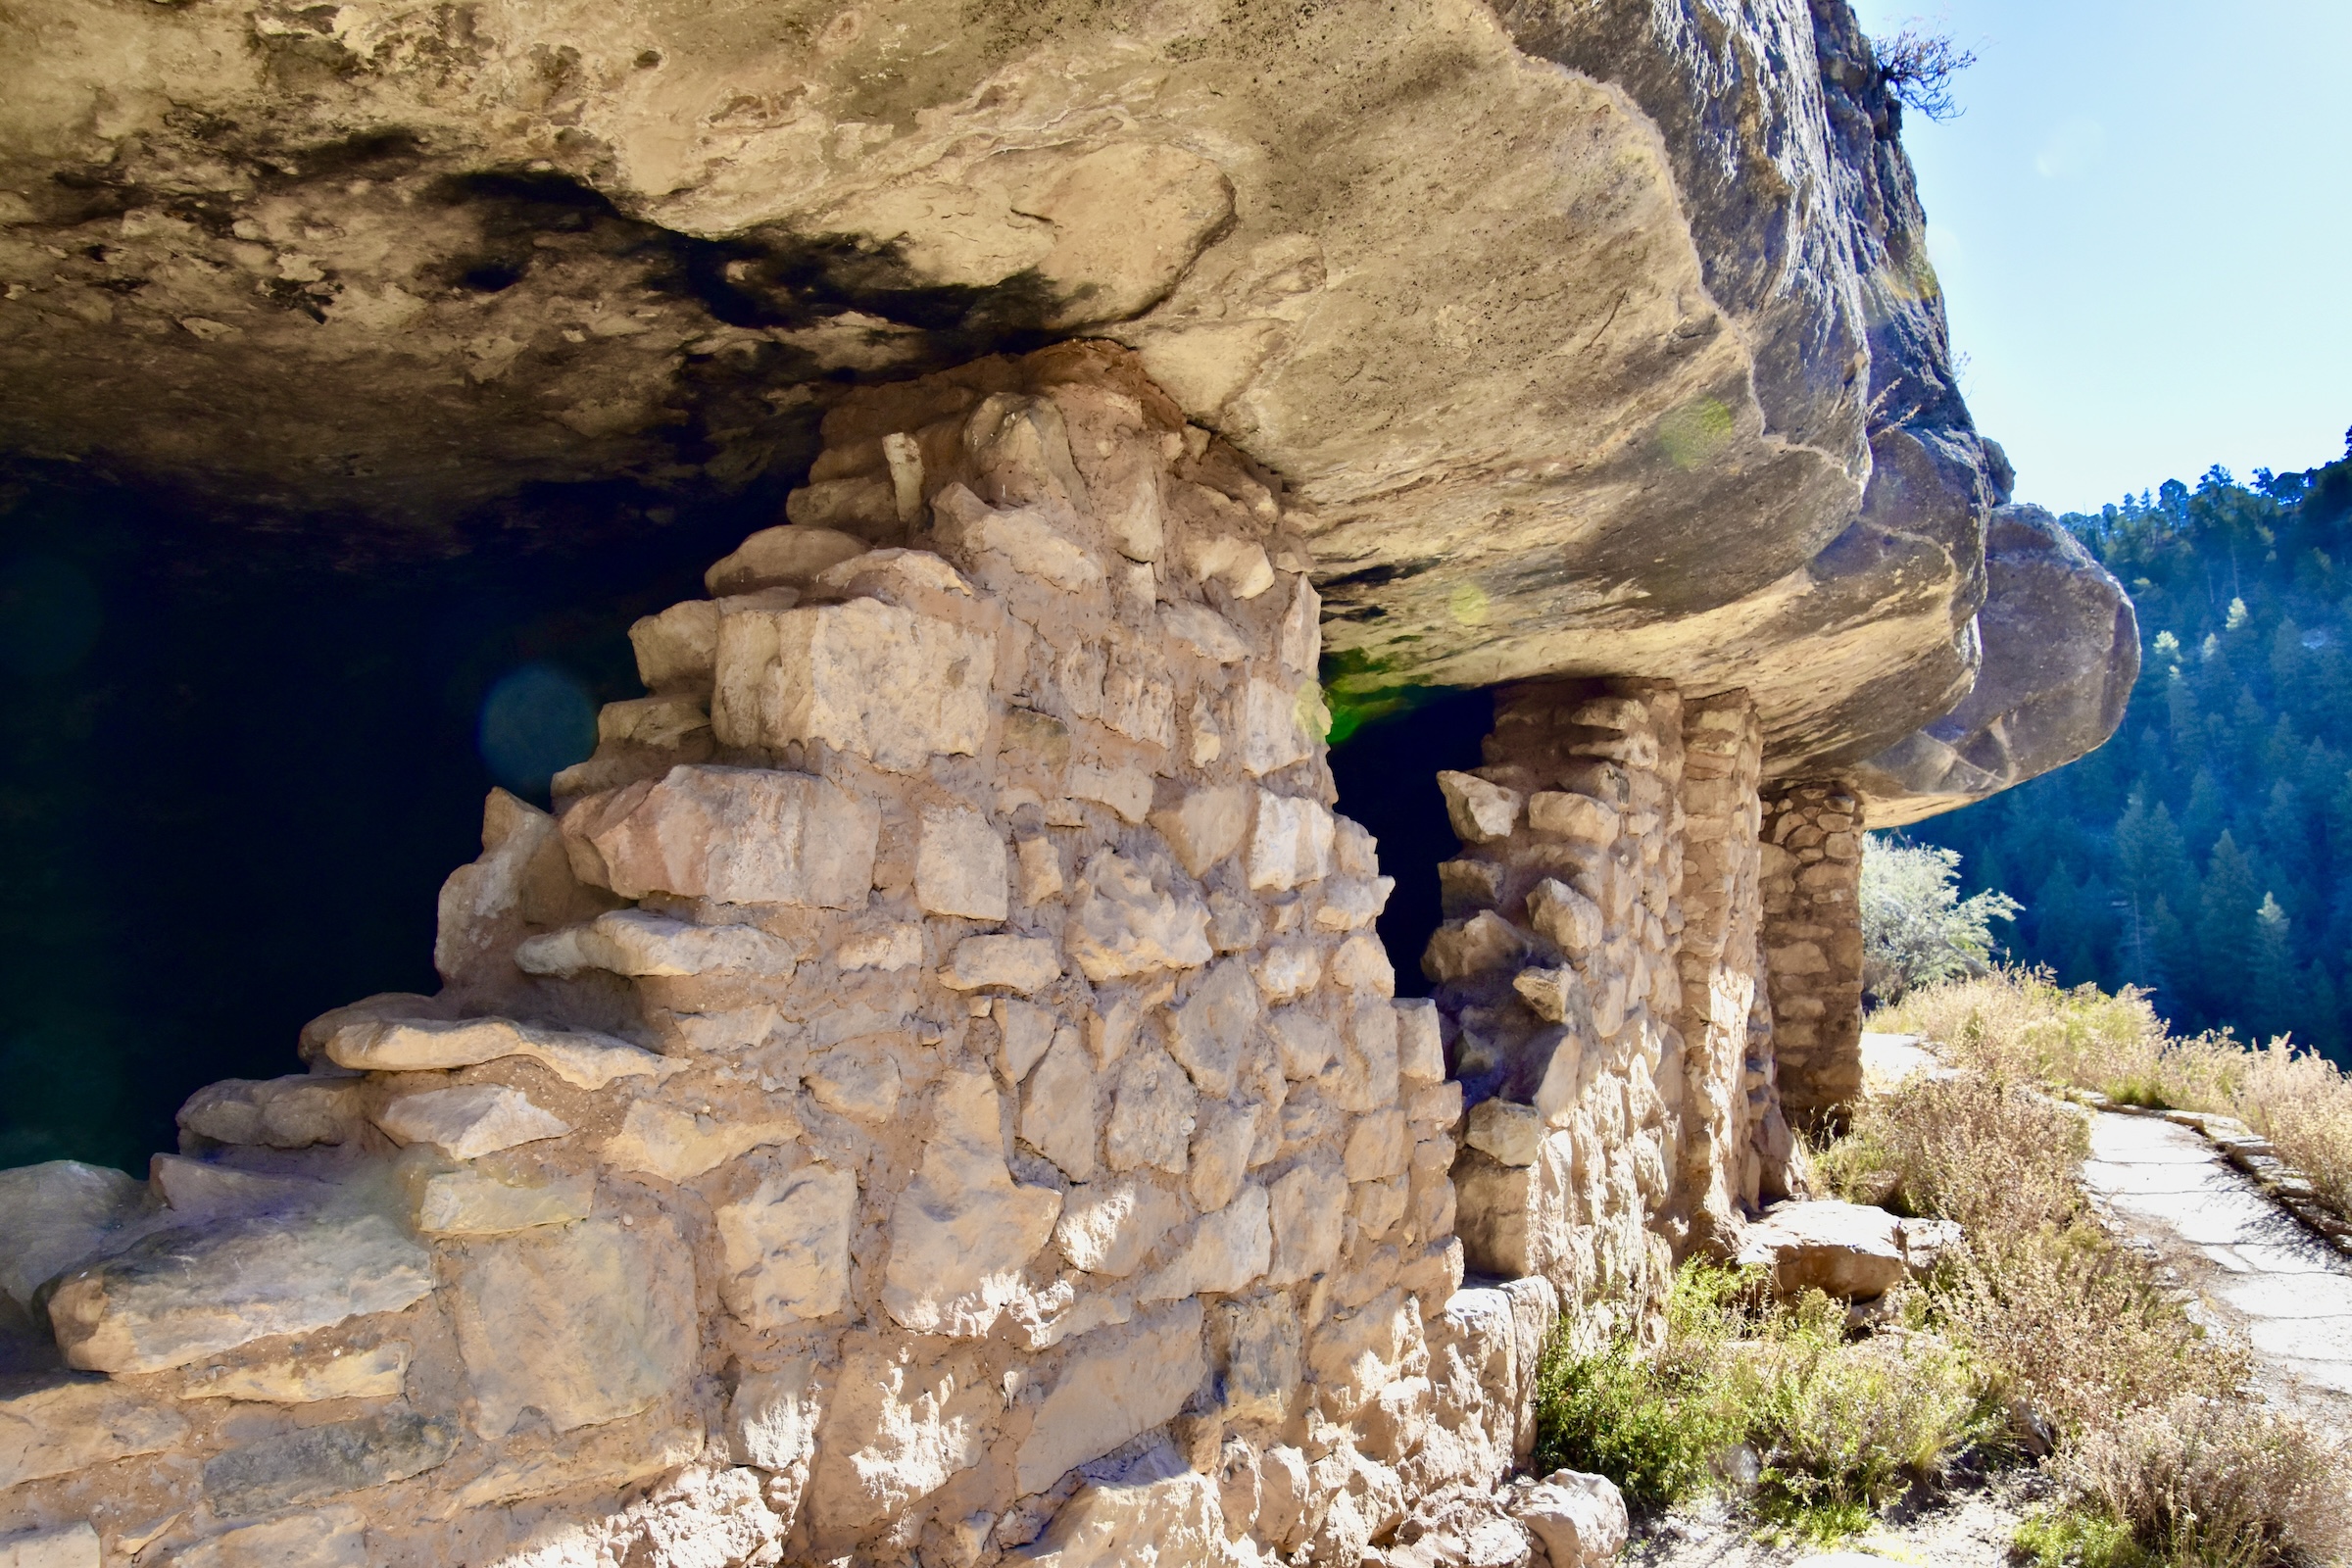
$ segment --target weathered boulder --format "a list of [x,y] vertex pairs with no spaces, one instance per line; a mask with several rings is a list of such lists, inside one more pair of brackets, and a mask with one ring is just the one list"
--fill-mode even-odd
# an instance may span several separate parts
[[1737,1262],[1769,1269],[1775,1289],[1785,1296],[1815,1290],[1846,1300],[1878,1297],[1905,1280],[1908,1274],[1902,1221],[1885,1210],[1837,1200],[1811,1200],[1779,1204],[1742,1234]]
[[2044,508],[2009,504],[1994,511],[1985,534],[1988,593],[1976,620],[1984,655],[1974,685],[1951,710],[1852,769],[1854,785],[1866,798],[1872,827],[1893,826],[1971,803],[2073,760],[2101,745],[2120,723],[2141,663],[2135,610],[2120,584]]
[[1597,1568],[1613,1560],[1627,1544],[1629,1530],[1628,1510],[1617,1487],[1603,1476],[1563,1470],[1511,1494],[1510,1509],[1538,1538],[1553,1568]]

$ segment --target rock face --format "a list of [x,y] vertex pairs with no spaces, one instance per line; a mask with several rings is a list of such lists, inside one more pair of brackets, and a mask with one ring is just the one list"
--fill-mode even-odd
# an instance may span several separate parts
[[[631,474],[672,502],[736,492],[811,436],[851,384],[945,368],[1042,335],[1127,343],[1176,407],[1276,474],[1325,598],[1349,702],[1404,686],[1614,673],[1751,693],[1775,773],[1915,748],[1886,769],[1889,821],[2054,760],[2095,728],[2092,665],[2121,670],[2111,625],[2087,626],[2065,586],[1986,585],[1984,524],[2010,477],[1960,403],[1894,104],[1845,5],[1418,0],[1399,9],[1184,3],[1041,15],[906,0],[882,13],[811,1],[754,30],[618,0],[295,17],[267,0],[109,11],[39,0],[12,22],[25,84],[0,127],[0,442],[69,463],[352,532],[338,547],[394,556],[528,484]],[[906,607],[866,601],[807,617],[709,709],[718,743],[840,734],[884,688],[849,651],[886,623],[901,637],[948,635]],[[906,450],[896,463],[818,476],[793,500],[792,521],[886,545],[929,496]],[[1016,515],[948,498],[973,549],[1071,592],[1090,568]],[[2026,735],[1933,734],[1966,768],[1908,737],[1966,695],[1984,658]],[[919,714],[894,696],[864,715],[912,726],[881,756],[913,759],[925,732],[970,719],[969,693]],[[697,611],[658,634],[657,690],[718,630]],[[712,593],[734,595],[789,565],[763,541],[713,568]],[[730,634],[763,639],[785,608],[744,606]],[[1111,525],[1144,542],[1155,519],[1119,497]],[[650,708],[610,717],[631,733],[675,722]],[[811,576],[844,558],[829,539],[801,552]]]
[[2099,746],[2119,725],[2139,668],[2140,651],[2135,612],[2120,584],[2042,508],[2014,505],[1995,510],[1985,539],[1990,591],[1978,619],[1984,662],[1973,688],[1951,711],[1853,769],[1853,780],[1869,799],[1871,827],[1894,826],[1981,799],[2073,760]]

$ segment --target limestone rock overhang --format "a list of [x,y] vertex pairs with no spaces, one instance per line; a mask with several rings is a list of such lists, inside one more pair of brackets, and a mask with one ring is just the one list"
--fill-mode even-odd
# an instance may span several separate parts
[[[849,387],[1077,335],[1120,341],[1187,413],[1263,465],[1315,543],[1339,696],[1606,671],[1754,694],[1776,775],[1844,768],[1902,750],[1970,695],[1993,639],[2069,637],[2081,657],[2019,661],[2023,679],[2112,687],[2121,639],[2081,643],[2082,617],[2035,618],[2047,594],[1987,617],[1984,526],[2010,476],[1959,398],[1899,121],[1845,0],[1508,0],[1306,7],[1254,0],[1048,6],[957,0],[782,0],[748,11],[676,0],[490,0],[465,7],[295,7],[272,0],[29,0],[2,23],[15,65],[0,133],[0,445],[69,470],[149,484],[329,533],[340,554],[387,559],[449,547],[455,520],[532,485],[618,476],[684,503],[740,490],[813,454],[815,423]],[[2082,720],[2012,727],[1999,766],[1866,768],[1876,817],[1924,814],[2031,774],[2105,736]]]

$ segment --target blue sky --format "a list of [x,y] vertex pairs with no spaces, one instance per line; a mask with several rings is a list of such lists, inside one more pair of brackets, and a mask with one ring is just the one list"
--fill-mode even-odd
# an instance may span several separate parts
[[1917,167],[1968,397],[1980,426],[2004,445],[2019,470],[2019,499],[2080,511],[2223,463],[2243,478],[2255,467],[2303,468],[2340,457],[2352,414],[2352,0],[1866,0],[1856,2],[1866,28],[1884,37],[1915,18],[1976,52],[1980,62],[1957,81],[1963,116],[1938,125],[1908,115],[1904,138]]

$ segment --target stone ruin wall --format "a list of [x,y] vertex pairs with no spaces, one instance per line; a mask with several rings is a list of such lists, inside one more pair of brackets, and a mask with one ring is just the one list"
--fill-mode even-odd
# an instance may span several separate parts
[[45,1216],[0,1287],[44,1310],[70,1368],[16,1378],[0,1394],[0,1530],[50,1530],[54,1565],[115,1564],[1114,1563],[1155,1546],[1186,1561],[1359,1563],[1372,1543],[1474,1529],[1531,1441],[1535,1354],[1564,1314],[1581,1339],[1651,1331],[1670,1263],[1788,1181],[1757,889],[1771,890],[1754,710],[1738,694],[1689,701],[1661,682],[1537,683],[1500,693],[1487,768],[1444,780],[1465,853],[1444,868],[1449,919],[1429,949],[1437,1004],[1401,1002],[1372,923],[1389,894],[1368,834],[1331,809],[1307,543],[1271,480],[1181,416],[1116,352],[1079,345],[858,394],[827,418],[825,448],[790,517],[711,569],[711,593],[633,629],[649,697],[605,709],[596,757],[558,778],[556,816],[494,793],[481,856],[443,890],[437,997],[372,997],[305,1029],[307,1074],[200,1092],[146,1186],[65,1165],[0,1174],[10,1208]]
[[1789,1115],[1803,1121],[1834,1115],[1861,1093],[1862,947],[1859,898],[1864,821],[1860,803],[1846,784],[1832,780],[1794,783],[1773,790],[1766,799],[1761,899],[1782,1100]]
[[1463,854],[1441,868],[1447,916],[1425,955],[1455,1072],[1471,1101],[1455,1176],[1466,1264],[1474,1273],[1546,1278],[1587,1343],[1624,1332],[1654,1339],[1671,1264],[1693,1250],[1727,1250],[1740,1210],[1787,1194],[1791,1141],[1777,1104],[1770,1006],[1762,992],[1757,914],[1760,730],[1753,706],[1739,692],[1688,703],[1664,681],[1536,682],[1500,691],[1483,769],[1440,776]]

